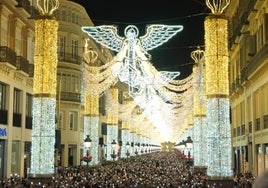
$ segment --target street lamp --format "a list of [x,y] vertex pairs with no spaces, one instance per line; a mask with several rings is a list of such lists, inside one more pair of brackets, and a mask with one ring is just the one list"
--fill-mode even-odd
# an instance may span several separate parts
[[144,144],[142,142],[141,146],[141,150],[140,148],[142,154],[144,151]]
[[149,152],[148,151],[148,144],[145,144],[145,153]]
[[188,152],[188,157],[187,155],[188,159],[186,162],[187,166],[187,167],[192,166],[193,166],[194,161],[192,160],[191,155],[191,150],[193,146],[193,141],[190,136],[188,136],[186,142],[185,140],[185,145]]
[[126,145],[127,152],[126,153],[127,158],[128,158],[130,154],[129,150],[130,146],[129,142],[127,142]]
[[89,138],[89,135],[87,135],[84,141],[84,145],[86,149],[86,160],[83,160],[87,162],[87,167],[88,165],[88,164],[91,160],[89,157],[89,148],[90,150],[92,140]]
[[179,148],[182,152],[184,155],[185,145],[185,141],[183,139],[179,144]]
[[114,139],[111,144],[112,148],[112,151],[111,156],[113,159],[114,161],[117,155],[116,152],[116,148],[117,144]]
[[193,146],[193,141],[190,136],[188,136],[186,141],[185,142],[186,147],[188,151],[188,158],[191,158],[191,150]]
[[135,146],[135,152],[134,152],[137,156],[138,152],[138,143],[136,143]]

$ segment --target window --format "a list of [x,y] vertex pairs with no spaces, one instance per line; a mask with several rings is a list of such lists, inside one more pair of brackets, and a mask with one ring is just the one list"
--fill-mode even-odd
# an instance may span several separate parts
[[15,49],[18,56],[22,56],[22,40],[21,42],[22,38],[22,33],[21,35],[22,31],[21,28],[17,27],[16,26],[15,33]]
[[27,93],[26,96],[26,117],[25,128],[30,129],[32,129],[32,110],[33,100],[33,96],[31,94]]
[[241,126],[237,127],[237,131],[235,132],[237,132],[237,136],[241,136],[240,127]]
[[78,15],[74,13],[72,13],[72,23],[77,24],[78,24]]
[[1,18],[1,32],[0,30],[1,34],[1,46],[8,46],[8,43],[7,39],[9,38],[8,35],[8,27],[9,29],[8,24],[8,18],[4,16],[3,15],[2,13]]
[[252,133],[252,121],[250,121],[249,124],[249,133]]
[[33,102],[33,98],[31,94],[27,93],[26,96],[26,116],[31,117],[32,117],[32,110]]
[[7,85],[6,85],[2,83],[0,83],[0,110],[6,110],[7,103],[6,99],[7,101]]
[[67,14],[65,10],[62,10],[61,19],[63,21],[67,21]]
[[241,135],[245,135],[245,125],[244,123],[241,127]]
[[7,101],[7,85],[4,84],[0,82],[0,124],[4,124],[7,125],[8,120]]
[[255,131],[259,131],[260,129],[260,118],[257,118],[256,121],[256,126]]
[[77,130],[76,122],[77,120],[77,116],[76,112],[69,112],[69,129],[72,130]]
[[78,55],[78,40],[76,40],[72,39],[71,45],[72,53],[72,58],[76,59]]
[[58,51],[59,59],[64,59],[65,53],[65,37],[63,36],[59,36],[58,43],[59,44],[58,47]]
[[267,129],[268,127],[268,115],[265,115],[264,118],[264,129]]
[[13,126],[20,127],[21,127],[21,106],[22,100],[21,95],[22,97],[22,91],[15,88],[14,90],[13,105]]
[[14,96],[13,101],[14,99],[13,104],[13,112],[17,114],[20,114],[21,112],[21,90],[19,90],[15,88],[14,91]]
[[233,131],[233,137],[234,137],[238,136],[236,134],[236,128],[234,128]]

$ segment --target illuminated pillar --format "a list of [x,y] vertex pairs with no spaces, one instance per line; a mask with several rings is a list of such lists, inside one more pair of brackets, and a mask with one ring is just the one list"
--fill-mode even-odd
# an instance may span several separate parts
[[[92,161],[88,164],[91,165],[96,165],[99,163],[98,156],[98,151],[99,139],[98,134],[99,126],[99,96],[90,95],[86,95],[85,101],[85,105],[84,126],[84,139],[89,134],[92,141],[91,143],[90,154],[92,157]],[[86,148],[84,148],[84,156],[86,153]]]
[[130,151],[130,156],[134,156],[135,155],[134,152],[135,136],[135,129],[131,128],[130,129],[130,142],[131,146],[130,149],[131,153]]
[[206,144],[206,139],[204,139],[205,134],[204,131],[206,120],[206,98],[204,92],[204,75],[205,77],[204,70],[204,51],[202,50],[198,47],[198,49],[192,52],[191,56],[195,63],[193,67],[193,72],[197,72],[197,77],[196,77],[194,82],[195,86],[194,101],[194,110],[193,115],[194,120],[193,141],[194,165],[197,166],[207,166],[204,162],[204,156],[205,158],[207,151]]
[[[107,111],[107,160],[113,160],[111,156],[112,152],[112,143],[114,139],[118,146],[119,142],[118,144],[118,87],[117,89],[114,85],[113,87],[109,88],[107,95],[106,107]],[[116,154],[118,151],[117,149]],[[117,159],[116,157],[115,161]]]
[[127,152],[127,141],[130,145],[131,144],[130,135],[130,130],[128,126],[128,123],[126,122],[122,122],[122,131],[121,135],[122,133],[121,137],[122,141],[121,153],[121,157],[124,158],[128,157],[126,153],[129,152],[130,154],[130,147],[129,147]]
[[[83,72],[83,77],[85,85],[85,103],[84,108],[85,106],[84,115],[84,138],[86,138],[88,134],[91,139],[91,143],[90,154],[92,157],[92,161],[88,164],[93,165],[97,165],[99,163],[98,156],[99,152],[98,151],[99,140],[98,136],[99,124],[99,95],[97,95],[95,91],[97,90],[98,85],[96,84],[92,84],[90,80],[88,77],[90,70],[87,66],[93,65],[98,58],[98,53],[90,48],[89,45],[89,39],[86,39],[85,42],[84,61],[85,62]],[[86,154],[87,150],[84,146],[84,155]],[[84,164],[87,164],[85,161]]]
[[34,66],[33,105],[33,119],[31,159],[31,165],[30,176],[37,177],[44,177],[54,175],[54,155],[55,133],[56,95],[57,61],[58,63],[57,54],[57,40],[58,22],[52,15],[53,11],[58,8],[59,4],[58,0],[43,0],[44,3],[37,4],[42,15],[35,21],[35,43]]
[[222,14],[223,10],[228,6],[230,0],[213,2],[206,0],[207,6],[211,9],[213,14],[207,17],[206,17],[204,25],[205,29],[205,44],[206,80],[205,82],[207,102],[207,125],[206,129],[207,149],[207,162],[208,166],[207,173],[209,177],[232,177],[231,154],[231,130],[229,110],[230,109],[229,94],[228,64],[229,60],[228,53],[228,21]]

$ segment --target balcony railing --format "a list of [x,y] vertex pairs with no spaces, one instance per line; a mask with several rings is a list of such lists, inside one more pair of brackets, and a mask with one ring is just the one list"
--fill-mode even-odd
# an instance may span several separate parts
[[28,74],[29,70],[29,61],[25,58],[21,56],[17,56],[16,59],[16,64],[17,70],[20,70]]
[[80,56],[67,53],[58,53],[58,60],[61,61],[62,61],[75,64],[80,65],[81,65],[82,58]]
[[38,11],[35,7],[31,5],[29,0],[17,0],[18,5],[17,3],[16,7],[21,8],[22,8],[30,15],[29,18],[33,19],[38,17],[39,16],[39,12]]
[[15,67],[16,67],[16,55],[15,51],[14,51],[9,48],[5,46],[0,46],[0,62],[7,62],[9,63]]
[[[81,94],[79,93],[63,92],[61,92],[61,100],[64,101],[79,102],[80,104],[81,100]],[[58,95],[57,98],[58,100]]]
[[248,75],[251,75],[257,68],[258,67],[262,64],[264,60],[268,58],[268,52],[267,54],[268,48],[268,42],[266,42],[266,44],[258,51],[257,51],[256,55],[252,58],[248,65]]

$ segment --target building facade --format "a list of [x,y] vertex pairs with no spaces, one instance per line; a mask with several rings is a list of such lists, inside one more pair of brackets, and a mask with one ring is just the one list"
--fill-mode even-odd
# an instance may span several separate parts
[[230,91],[232,126],[232,143],[233,163],[234,171],[238,173],[251,173],[255,175],[259,174],[268,168],[268,10],[268,0],[246,0],[244,1],[232,1],[226,13],[229,19],[229,45],[230,67]]
[[[0,35],[1,41],[0,50],[1,54],[0,63],[0,162],[0,179],[3,179],[11,174],[26,177],[30,168],[31,148],[32,113],[34,58],[34,42],[35,34],[34,27],[35,19],[39,14],[35,0],[0,0],[1,30]],[[55,13],[55,17],[59,21],[58,42],[57,92],[56,134],[55,143],[56,152],[55,155],[55,165],[70,166],[75,166],[80,165],[83,154],[84,135],[83,116],[84,107],[83,68],[83,57],[85,41],[88,37],[81,29],[81,26],[92,26],[93,24],[86,11],[82,6],[71,1],[64,0],[60,0],[60,7]],[[90,41],[90,45],[98,54],[98,60],[97,64],[102,64],[111,56],[110,52],[104,49],[92,41]]]

